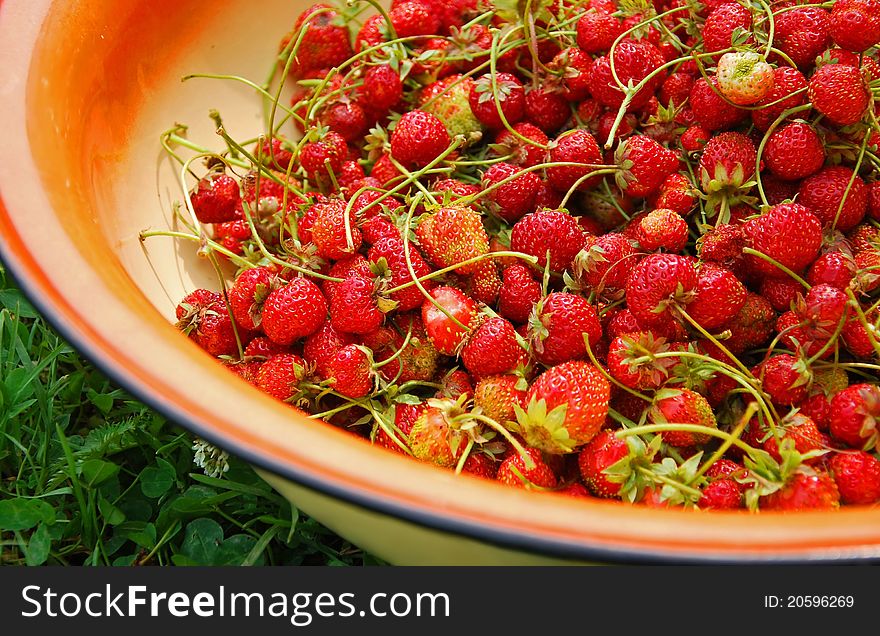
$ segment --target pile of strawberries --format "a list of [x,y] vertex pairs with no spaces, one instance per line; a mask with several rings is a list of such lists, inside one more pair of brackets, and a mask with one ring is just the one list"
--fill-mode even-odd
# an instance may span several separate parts
[[374,1],[308,8],[280,45],[272,82],[260,87],[269,114],[264,137],[238,141],[212,112],[227,148],[182,161],[176,148],[200,149],[177,128],[165,135],[165,146],[197,182],[178,210],[184,236],[222,271],[237,270],[220,291],[196,290],[178,306],[179,328],[236,374],[281,401],[419,461],[536,491],[703,509],[825,509],[880,502],[880,179],[880,131],[874,97],[880,90],[880,0],[842,0],[816,4],[786,0],[531,0],[401,0],[382,10]]

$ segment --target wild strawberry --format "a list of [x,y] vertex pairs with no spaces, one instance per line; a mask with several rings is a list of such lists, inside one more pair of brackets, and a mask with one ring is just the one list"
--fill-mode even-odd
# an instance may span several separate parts
[[710,79],[712,86],[704,79],[698,79],[694,85],[690,97],[690,104],[698,123],[706,129],[712,131],[728,129],[741,122],[747,116],[748,112],[724,101],[715,91],[718,90],[717,79],[713,77]]
[[735,132],[725,132],[712,137],[706,145],[700,160],[700,172],[701,184],[704,191],[709,194],[727,190],[737,190],[743,187],[754,175],[757,161],[757,153],[753,142],[743,134]]
[[615,177],[618,185],[627,196],[638,197],[645,197],[656,191],[667,177],[678,170],[679,162],[676,153],[664,147],[652,139],[644,135],[636,135],[623,142],[615,152],[615,160],[621,171]]
[[456,197],[460,198],[469,197],[482,191],[478,185],[465,183],[456,179],[442,179],[433,184],[432,190],[438,193],[450,192]]
[[428,406],[419,416],[413,424],[407,440],[408,445],[416,459],[448,468],[454,467],[466,446],[466,436],[452,422],[453,413],[443,400],[440,406]]
[[595,496],[607,498],[613,498],[619,495],[621,484],[609,480],[605,470],[629,454],[629,450],[625,441],[617,437],[613,430],[603,430],[588,444],[581,450],[578,456],[578,465],[583,479]]
[[466,369],[475,377],[482,378],[487,376],[506,373],[513,370],[522,356],[523,351],[518,342],[516,331],[510,322],[502,318],[489,318],[483,322],[469,335],[461,352],[462,361]]
[[281,401],[288,402],[299,392],[298,385],[306,376],[306,363],[300,356],[287,353],[274,356],[263,363],[258,373],[256,382],[258,387],[267,394]]
[[712,481],[703,487],[702,494],[698,502],[698,506],[702,509],[709,510],[728,510],[742,508],[743,487],[736,480],[728,478],[721,478]]
[[534,211],[536,197],[541,185],[541,179],[533,172],[522,172],[520,168],[509,163],[501,162],[492,165],[483,176],[483,190],[487,190],[504,180],[511,179],[499,187],[495,187],[487,196],[487,207],[494,214],[511,224],[516,222],[525,215]]
[[875,0],[841,0],[833,5],[829,18],[830,24],[830,34],[836,44],[842,48],[850,51],[861,52],[866,50],[880,42],[880,4]]
[[847,504],[864,505],[876,503],[880,498],[880,460],[862,451],[844,452],[834,454],[829,463],[829,469],[836,483],[842,502]]
[[520,121],[525,116],[525,93],[522,82],[514,75],[504,72],[495,74],[493,83],[493,77],[488,74],[482,76],[476,80],[470,88],[469,103],[472,112],[481,123],[492,130],[498,130],[506,127],[499,114],[499,110],[508,124],[512,125]]
[[544,81],[544,85],[549,87],[556,85],[559,92],[570,102],[580,102],[590,96],[590,90],[592,58],[580,49],[576,47],[569,47],[559,52],[547,66],[552,75]]
[[806,96],[807,81],[803,74],[795,68],[784,66],[773,69],[773,86],[765,96],[756,103],[757,108],[751,111],[751,116],[754,124],[760,131],[766,131],[775,120],[785,111],[801,105],[805,102]]
[[631,109],[638,109],[646,104],[662,82],[662,75],[655,72],[664,62],[662,55],[656,47],[645,41],[622,40],[609,55],[600,57],[594,61],[590,74],[590,88],[594,98],[605,107],[616,109],[622,105],[625,95],[612,74],[610,59],[612,53],[614,57],[614,65],[617,77],[623,86],[634,86],[654,73],[653,77],[632,98],[629,105]]
[[595,9],[591,9],[582,14],[577,23],[577,45],[586,53],[596,53],[607,52],[616,39],[624,30],[621,21],[615,16]]
[[356,274],[352,274],[339,283],[330,297],[330,318],[332,326],[339,332],[351,334],[367,334],[377,329],[384,320],[384,315],[378,305],[375,282],[370,278]]
[[[798,453],[805,454],[815,451],[822,450],[825,445],[824,437],[812,419],[799,412],[784,418],[780,428],[781,434],[781,441],[790,440],[794,443],[794,448]],[[779,445],[775,437],[771,435],[763,442],[763,447],[778,463],[784,460],[779,451]],[[810,460],[804,460],[808,463],[816,463],[817,458]]]
[[734,33],[738,30],[742,32],[751,32],[752,18],[748,9],[736,3],[728,3],[720,6],[711,12],[706,19],[702,31],[704,50],[710,53],[723,50],[731,47]]
[[691,302],[698,284],[698,278],[694,260],[688,257],[670,254],[658,254],[647,256],[635,266],[626,287],[626,296],[629,309],[640,323],[648,327],[666,328],[672,320],[673,312],[676,307],[684,306]]
[[737,105],[751,105],[758,102],[769,93],[772,88],[774,77],[772,68],[759,53],[747,51],[725,53],[717,64],[716,74],[718,81],[718,88],[727,99]]
[[858,225],[866,215],[868,203],[868,189],[864,181],[849,168],[842,166],[829,166],[804,181],[800,187],[798,201],[809,209],[824,225],[833,227],[841,231],[847,231]]
[[610,385],[598,369],[587,363],[579,361],[569,361],[547,370],[535,380],[528,392],[526,409],[518,411],[518,430],[529,445],[553,454],[568,453],[592,440],[603,426],[607,415],[610,396]]
[[773,132],[766,144],[763,157],[768,169],[781,179],[792,181],[802,179],[814,174],[822,168],[825,160],[825,150],[821,139],[814,129],[808,124],[804,122],[795,122],[786,125]]
[[498,306],[499,314],[516,324],[522,324],[527,322],[534,306],[541,298],[541,285],[532,276],[527,267],[518,264],[505,268],[503,275],[503,282],[499,293]]
[[529,322],[529,333],[532,349],[537,360],[548,366],[554,366],[567,361],[586,357],[587,353],[584,338],[588,337],[592,347],[598,344],[602,336],[602,330],[595,308],[588,303],[586,299],[578,295],[564,292],[553,292],[537,303]]
[[576,187],[581,191],[589,190],[599,182],[600,176],[585,178],[588,174],[597,170],[602,165],[602,156],[598,144],[595,139],[589,132],[580,129],[565,133],[551,143],[548,161],[552,163],[565,163],[586,164],[582,166],[554,166],[546,168],[547,177],[552,187],[561,192],[566,192]]
[[253,358],[265,360],[272,356],[287,352],[287,348],[277,344],[265,337],[260,336],[250,341],[244,350],[244,358]]
[[825,253],[818,257],[808,271],[807,276],[807,282],[811,285],[828,284],[839,289],[845,290],[849,285],[855,274],[855,264],[853,258],[846,253],[834,251]]
[[474,404],[481,409],[484,415],[500,423],[516,419],[515,406],[524,407],[527,386],[524,379],[512,374],[485,377],[477,383],[474,393]]
[[816,57],[824,51],[830,43],[830,24],[828,11],[817,7],[799,7],[776,16],[775,23],[776,46],[790,58],[798,67],[805,68],[811,67]]
[[422,317],[428,336],[439,352],[445,355],[456,355],[467,334],[471,324],[479,315],[476,303],[460,291],[450,287],[438,287],[430,292],[431,298],[424,301],[422,308]]
[[479,263],[477,269],[466,281],[464,289],[474,300],[489,306],[494,306],[497,302],[502,284],[497,263],[493,260],[484,260]]
[[877,425],[880,420],[880,388],[874,385],[863,383],[850,386],[836,395],[831,401],[832,417],[830,427],[831,434],[837,439],[845,443],[852,448],[861,449],[876,447],[880,441],[880,430]]
[[330,171],[336,174],[340,172],[348,156],[348,148],[345,139],[336,132],[329,132],[318,141],[310,141],[303,146],[299,156],[301,165],[311,179],[322,180],[326,183],[330,182]]
[[391,153],[394,159],[406,167],[424,167],[439,157],[450,146],[450,138],[445,125],[435,116],[421,110],[413,110],[404,114],[397,124],[391,137]]
[[403,448],[408,448],[408,438],[414,423],[429,406],[425,401],[417,404],[395,404],[394,415],[393,437],[381,426],[377,426],[375,430],[374,443],[392,451],[400,453],[407,453]]
[[665,178],[657,191],[648,196],[648,202],[649,206],[656,209],[668,209],[672,210],[681,216],[686,217],[695,207],[697,200],[696,191],[687,177],[678,173],[674,173]]
[[562,272],[570,268],[575,257],[586,244],[586,236],[575,218],[562,211],[556,210],[540,210],[522,218],[514,225],[511,235],[511,250],[521,252],[538,258],[538,265],[543,268],[547,265],[547,257],[549,251],[549,266],[552,271]]
[[[221,295],[207,290],[196,290],[185,297],[176,308],[177,326],[181,331],[202,348],[215,357],[236,355],[238,349],[234,325]],[[243,330],[240,336],[247,336]]]
[[325,321],[327,314],[327,302],[317,285],[307,279],[298,277],[291,280],[288,284],[273,291],[264,302],[262,313],[262,327],[265,333],[272,341],[282,345],[288,345],[317,331]]
[[301,76],[312,70],[331,68],[340,65],[352,56],[348,27],[337,25],[338,14],[325,4],[315,4],[300,15],[292,31],[282,41],[281,50],[293,53],[293,46],[303,32],[302,38],[290,67],[291,74],[296,77]]
[[801,284],[793,279],[789,278],[780,279],[766,278],[761,281],[759,290],[762,297],[768,300],[775,310],[782,312],[788,311],[799,295],[803,293],[803,288]]
[[328,363],[328,374],[334,381],[332,386],[334,391],[350,399],[359,399],[369,394],[373,386],[374,373],[369,357],[362,347],[354,345],[346,345],[337,351],[334,357]]
[[705,262],[700,265],[697,276],[697,283],[695,299],[688,306],[687,310],[690,316],[705,329],[711,331],[722,327],[735,317],[746,303],[747,291],[745,287],[731,271],[710,262]]
[[356,254],[351,257],[337,261],[331,268],[328,274],[331,278],[342,279],[340,282],[326,280],[321,283],[321,287],[324,294],[328,301],[332,302],[336,291],[344,280],[350,276],[355,275],[368,279],[373,276],[370,266],[370,262],[360,254]]
[[362,242],[362,236],[360,231],[356,226],[352,217],[346,214],[346,204],[340,200],[334,199],[327,203],[319,203],[314,205],[316,217],[311,230],[312,242],[317,248],[317,252],[320,257],[329,260],[337,260],[345,258],[357,252]]
[[608,347],[607,364],[609,372],[617,381],[631,388],[642,390],[656,389],[670,377],[673,367],[681,361],[673,357],[654,357],[658,354],[670,351],[670,346],[664,338],[656,338],[649,332],[638,331],[624,334],[614,338]]
[[[822,240],[822,230],[821,223],[809,209],[799,204],[781,204],[772,207],[760,216],[745,223],[743,230],[753,249],[772,258],[795,272],[803,271],[817,256]],[[752,270],[764,276],[775,277],[786,277],[785,273],[766,261],[751,255],[746,256]]]
[[880,229],[870,224],[861,224],[852,230],[848,235],[848,239],[855,253],[873,250],[880,250]]
[[871,219],[876,220],[880,220],[880,181],[875,181],[868,184],[869,190],[869,205],[868,214]]
[[400,74],[387,64],[369,66],[364,75],[362,91],[369,107],[378,112],[386,112],[400,102],[403,96],[403,86]]
[[733,353],[740,354],[747,350],[758,347],[766,343],[773,331],[777,319],[777,315],[767,300],[756,294],[749,292],[743,307],[730,323],[725,326],[731,333],[730,338],[725,341],[725,346]]
[[[703,426],[710,428],[716,428],[717,424],[711,407],[704,397],[688,389],[664,389],[658,393],[654,403],[648,412],[648,421],[654,424],[683,424]],[[689,447],[707,443],[710,435],[687,431],[664,431],[660,434],[668,445],[679,447]]]
[[866,328],[857,317],[852,318],[845,324],[841,335],[844,343],[847,349],[854,357],[862,359],[871,359],[877,355],[877,350],[874,348],[876,343],[880,342],[880,333],[876,326],[877,317],[874,313],[868,316],[868,328]]
[[533,486],[540,488],[555,488],[557,484],[557,477],[543,459],[539,450],[532,448],[525,448],[533,468],[528,468],[528,464],[519,453],[514,453],[502,462],[498,469],[496,479],[506,485],[521,488],[526,488]]
[[708,141],[711,137],[711,132],[702,126],[696,125],[688,128],[683,132],[679,140],[684,150],[690,153],[697,152],[703,149]]
[[688,238],[688,230],[686,221],[676,212],[666,209],[658,209],[652,211],[640,220],[636,232],[636,238],[640,246],[646,251],[656,251],[662,249],[668,252],[676,253],[684,249]]
[[[422,218],[416,232],[421,247],[427,257],[438,267],[451,267],[487,254],[489,250],[488,239],[480,214],[469,207],[461,206],[451,206],[442,208],[435,213]],[[472,262],[455,269],[459,274],[472,274],[478,267],[478,262]]]
[[788,480],[781,489],[760,498],[759,503],[761,509],[785,511],[818,510],[829,510],[838,508],[840,497],[835,483],[829,474],[823,471],[814,470],[807,467],[801,467]]
[[665,79],[658,93],[658,99],[662,105],[668,105],[681,106],[686,103],[695,82],[694,76],[685,72],[680,71],[672,73]]
[[421,2],[409,1],[395,5],[389,12],[390,21],[398,37],[404,38],[421,35],[431,35],[438,32],[440,25],[440,17],[427,6]]
[[620,290],[624,289],[634,266],[637,264],[636,251],[631,242],[620,233],[609,233],[594,237],[587,237],[587,242],[582,251],[576,256],[573,266],[573,271],[579,282],[600,292],[604,289],[613,290]]
[[564,126],[571,116],[571,109],[568,101],[560,94],[537,87],[533,87],[525,93],[525,106],[527,120],[536,126],[546,134],[551,135]]
[[[429,275],[432,271],[414,245],[409,244],[408,259],[403,240],[399,236],[380,239],[372,246],[368,254],[368,259],[377,266],[381,259],[385,260],[390,276],[389,287],[395,287],[413,282],[413,275],[410,271],[410,266],[417,279]],[[421,290],[414,284],[409,287],[395,292],[389,297],[398,304],[396,309],[401,312],[406,312],[421,307],[424,300]],[[434,281],[426,280],[421,283],[425,289],[432,289],[435,285]]]
[[859,252],[854,256],[857,272],[853,286],[865,293],[870,293],[880,287],[880,258],[880,251],[873,249],[867,249]]
[[753,372],[761,381],[763,390],[769,395],[774,403],[780,405],[794,405],[804,400],[807,396],[812,377],[804,362],[793,356],[785,354],[780,354],[769,358],[756,368]]
[[231,177],[222,173],[212,172],[201,179],[195,189],[190,194],[190,200],[199,222],[209,224],[216,224],[233,221],[237,218],[236,211],[241,203],[239,184]]
[[858,68],[840,64],[828,64],[819,68],[809,80],[808,95],[815,109],[821,113],[831,122],[840,126],[846,126],[857,123],[865,113],[872,101],[872,97]]
[[482,132],[483,128],[479,120],[474,114],[469,103],[469,95],[473,91],[474,81],[467,77],[459,75],[451,75],[431,84],[422,91],[420,97],[420,108],[424,111],[437,117],[445,126],[450,136],[463,135],[466,139]]
[[501,156],[513,155],[507,160],[511,163],[527,168],[535,166],[543,162],[545,153],[541,146],[546,146],[549,142],[547,135],[539,128],[530,122],[521,122],[513,125],[513,131],[534,143],[529,143],[515,135],[511,131],[506,129],[499,131],[491,148],[496,155]]
[[740,258],[746,241],[741,225],[731,223],[719,225],[705,233],[697,242],[698,253],[703,261],[708,261],[726,265],[731,265]]
[[318,331],[306,338],[303,348],[303,357],[315,370],[316,374],[323,379],[329,379],[331,375],[331,364],[339,350],[348,345],[353,344],[353,339],[351,335],[337,331],[328,320]]
[[270,270],[264,266],[245,270],[237,277],[228,294],[231,309],[237,323],[249,330],[254,331],[260,326],[262,318],[261,313],[263,303],[273,290],[273,285],[277,287],[278,281]]
[[461,472],[485,479],[493,480],[496,479],[497,473],[499,466],[497,462],[491,455],[484,453],[471,453],[465,461]]

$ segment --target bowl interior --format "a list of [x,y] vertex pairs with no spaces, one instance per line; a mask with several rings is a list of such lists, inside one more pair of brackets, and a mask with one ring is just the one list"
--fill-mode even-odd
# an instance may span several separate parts
[[515,490],[426,466],[371,447],[367,442],[285,408],[234,377],[176,332],[170,324],[177,301],[196,286],[217,287],[217,275],[189,244],[160,237],[141,243],[141,230],[173,227],[171,202],[181,199],[180,170],[162,154],[158,136],[177,122],[187,124],[189,139],[215,149],[223,148],[207,110],[220,109],[226,128],[238,139],[262,133],[261,103],[254,91],[240,82],[180,78],[191,73],[239,75],[261,83],[280,39],[309,2],[217,0],[209,5],[191,0],[85,0],[75,3],[45,0],[6,0],[0,7],[0,54],[9,73],[0,93],[0,113],[10,131],[0,166],[4,210],[0,210],[0,244],[5,259],[38,305],[85,353],[143,398],[202,435],[279,474],[349,501],[432,526],[530,549],[586,558],[614,556],[743,559],[880,556],[880,509],[845,510],[838,514],[771,515],[708,514],[640,509],[597,500],[582,501]]

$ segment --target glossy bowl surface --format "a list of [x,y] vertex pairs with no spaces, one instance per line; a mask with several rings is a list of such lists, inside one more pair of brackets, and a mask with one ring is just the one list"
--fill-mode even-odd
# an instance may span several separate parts
[[0,248],[3,260],[40,310],[86,355],[128,389],[181,424],[275,475],[273,482],[319,520],[393,562],[534,562],[538,560],[714,560],[727,561],[868,559],[880,557],[880,508],[848,509],[835,514],[718,514],[658,510],[528,493],[436,469],[375,448],[362,440],[285,408],[239,380],[181,336],[170,324],[176,302],[195,285],[216,285],[211,268],[196,259],[190,246],[157,237],[142,245],[137,236],[141,229],[168,227],[171,201],[180,197],[177,171],[161,156],[159,134],[179,120],[191,125],[189,137],[219,146],[206,113],[212,106],[222,110],[227,128],[238,137],[260,132],[259,101],[243,84],[213,80],[179,81],[191,72],[238,74],[261,81],[277,42],[307,3],[292,1],[94,0],[4,0],[0,6],[0,116],[5,128],[0,160]]

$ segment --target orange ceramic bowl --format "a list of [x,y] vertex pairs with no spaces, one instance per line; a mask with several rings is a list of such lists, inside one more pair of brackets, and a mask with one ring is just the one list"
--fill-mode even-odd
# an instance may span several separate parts
[[4,262],[38,308],[83,353],[134,394],[189,429],[255,464],[293,502],[340,534],[394,563],[515,563],[644,560],[782,561],[880,558],[880,508],[846,509],[834,514],[729,514],[658,510],[525,492],[437,469],[376,448],[361,439],[292,411],[238,380],[175,330],[171,323],[175,303],[194,285],[212,284],[212,273],[188,246],[159,237],[142,246],[137,233],[147,227],[167,227],[171,200],[179,197],[174,172],[159,150],[159,133],[179,120],[194,124],[190,137],[214,140],[207,108],[221,108],[231,132],[245,134],[259,126],[259,105],[252,92],[240,84],[207,80],[180,83],[180,76],[190,72],[232,73],[262,79],[280,37],[307,3],[288,0],[216,0],[212,3],[190,0],[4,0],[0,6],[0,110],[4,131],[0,164],[0,246]]

